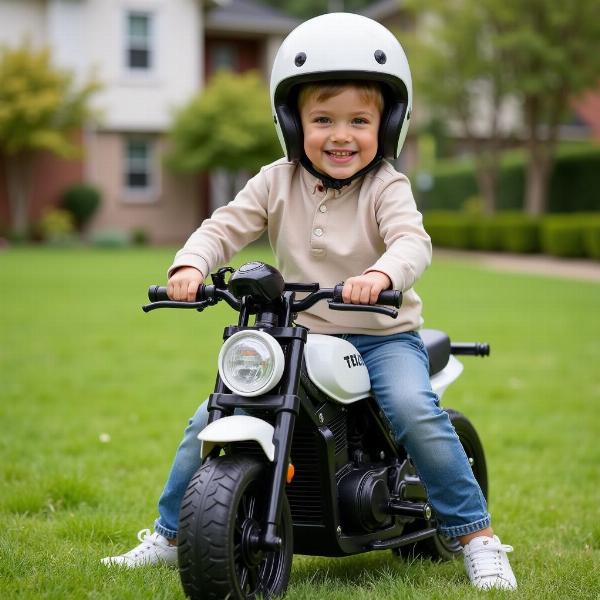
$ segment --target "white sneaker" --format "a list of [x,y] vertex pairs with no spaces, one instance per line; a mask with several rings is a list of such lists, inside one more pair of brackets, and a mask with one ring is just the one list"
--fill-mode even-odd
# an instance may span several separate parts
[[144,529],[139,532],[137,536],[141,543],[130,551],[121,555],[112,557],[106,557],[101,560],[104,565],[111,566],[138,567],[138,566],[164,564],[164,565],[173,566],[177,565],[177,546],[169,544],[168,539],[157,533],[151,533],[149,529]]
[[473,539],[463,547],[463,551],[465,568],[471,582],[477,589],[498,589],[513,590],[517,588],[517,583],[506,553],[514,550],[511,546],[502,544],[497,536],[492,537],[480,536]]

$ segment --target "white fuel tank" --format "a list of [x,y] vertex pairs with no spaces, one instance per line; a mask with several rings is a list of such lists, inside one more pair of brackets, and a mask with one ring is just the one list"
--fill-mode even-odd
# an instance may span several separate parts
[[370,381],[368,372],[358,351],[350,342],[333,336],[316,334],[309,334],[304,353],[306,368],[311,381],[322,391],[338,402],[348,404],[364,398],[370,394]]

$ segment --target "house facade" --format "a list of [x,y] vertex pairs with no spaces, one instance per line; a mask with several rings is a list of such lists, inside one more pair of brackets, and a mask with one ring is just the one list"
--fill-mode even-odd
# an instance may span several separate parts
[[[205,16],[204,33],[205,81],[208,83],[214,74],[222,69],[239,73],[255,69],[263,74],[266,84],[269,79],[272,64],[276,53],[284,38],[300,21],[285,15],[271,7],[247,0],[227,0],[208,9]],[[229,173],[220,169],[201,176],[204,202],[204,216],[208,216],[214,210],[230,201],[234,192],[242,188],[250,174],[245,172]]]
[[[203,1],[199,0],[0,0],[0,45],[15,47],[27,39],[36,47],[50,47],[54,65],[74,72],[78,80],[84,81],[92,75],[102,83],[102,90],[94,96],[94,106],[100,114],[99,123],[80,132],[83,154],[80,160],[66,161],[41,152],[36,160],[29,211],[30,219],[34,223],[50,207],[57,205],[65,188],[74,183],[85,181],[97,186],[102,194],[102,204],[91,224],[92,231],[142,231],[155,243],[182,242],[211,210],[211,178],[175,174],[164,168],[163,159],[166,149],[166,134],[171,124],[174,110],[202,90],[207,79],[221,67],[241,72],[254,67],[267,73],[276,48],[295,22],[270,9],[240,0]],[[5,160],[0,154],[0,222],[10,223],[10,216],[6,180]]]

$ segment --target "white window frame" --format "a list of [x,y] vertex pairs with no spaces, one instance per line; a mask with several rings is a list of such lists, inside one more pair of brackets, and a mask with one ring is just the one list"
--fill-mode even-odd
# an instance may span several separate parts
[[[123,201],[127,203],[154,203],[158,201],[161,187],[159,151],[158,139],[153,136],[130,134],[123,137],[122,146],[122,177]],[[130,156],[130,148],[133,143],[145,144],[148,151],[146,157],[142,159],[136,159]],[[144,173],[148,180],[146,186],[130,186],[129,177],[132,172]],[[144,164],[131,165],[134,160],[144,161]]]
[[[129,7],[124,10],[123,27],[123,50],[124,72],[130,76],[141,78],[152,76],[156,73],[157,51],[157,11],[150,8],[139,7]],[[130,50],[135,49],[135,43],[130,34],[130,19],[134,16],[146,17],[148,20],[148,34],[144,44],[142,40],[138,40],[139,45],[137,49],[148,51],[148,66],[144,67],[135,67],[130,64]]]

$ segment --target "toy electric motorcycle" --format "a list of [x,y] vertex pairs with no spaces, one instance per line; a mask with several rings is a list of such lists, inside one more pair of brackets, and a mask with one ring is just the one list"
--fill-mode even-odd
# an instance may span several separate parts
[[[178,539],[179,572],[185,593],[193,599],[242,599],[267,598],[283,594],[288,584],[293,554],[343,556],[375,550],[392,550],[399,554],[421,552],[446,560],[460,553],[458,541],[439,535],[424,487],[404,449],[397,446],[371,392],[368,373],[357,350],[348,341],[332,336],[313,334],[293,323],[296,314],[325,299],[332,310],[373,311],[396,317],[402,294],[394,290],[382,292],[376,305],[343,304],[341,297],[342,284],[326,290],[317,284],[287,283],[276,269],[260,262],[249,262],[235,271],[228,267],[212,275],[213,285],[201,285],[195,303],[169,301],[164,287],[151,286],[145,311],[165,307],[204,310],[223,300],[239,313],[239,325],[226,328],[218,362],[218,374],[214,393],[209,396],[209,425],[199,434],[203,464],[191,480],[182,503]],[[434,329],[420,332],[429,353],[432,388],[440,396],[464,369],[454,354],[488,355],[488,344],[451,344],[447,335]],[[487,497],[487,474],[484,454],[478,435],[469,421],[458,412],[447,410],[481,488]]]

